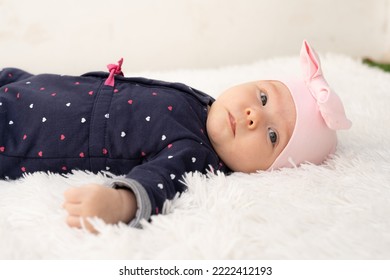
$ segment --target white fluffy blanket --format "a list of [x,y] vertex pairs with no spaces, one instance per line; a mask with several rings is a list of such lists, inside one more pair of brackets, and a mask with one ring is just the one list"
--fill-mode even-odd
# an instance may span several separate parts
[[[336,156],[321,166],[305,165],[299,168],[248,175],[244,174],[202,176],[198,174],[191,174],[186,177],[188,191],[168,204],[165,210],[167,214],[154,217],[151,223],[145,222],[142,230],[130,228],[124,225],[112,226],[96,221],[100,234],[94,235],[82,230],[68,228],[65,223],[65,212],[62,208],[64,190],[70,186],[93,182],[105,182],[105,175],[78,172],[65,177],[54,174],[32,174],[16,181],[0,181],[0,259],[203,259],[389,259],[390,253],[390,75],[363,65],[359,61],[340,55],[320,54],[325,75],[345,103],[346,111],[353,124],[352,130],[339,133],[340,142]],[[183,82],[216,96],[223,89],[236,83],[271,77],[274,72],[295,72],[299,69],[298,57],[286,57],[255,62],[249,65],[226,67],[219,69],[174,71],[162,73],[136,73],[154,78]]]

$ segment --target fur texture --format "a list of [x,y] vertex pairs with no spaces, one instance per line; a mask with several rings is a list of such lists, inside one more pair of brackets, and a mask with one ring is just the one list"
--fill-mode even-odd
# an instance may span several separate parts
[[[69,228],[65,223],[65,212],[62,208],[63,199],[62,194],[70,186],[91,182],[104,183],[108,174],[94,174],[78,171],[65,177],[54,174],[37,173],[28,175],[16,181],[0,181],[0,259],[386,259],[390,258],[390,113],[390,74],[366,66],[346,56],[328,54],[321,57],[325,77],[344,102],[347,115],[353,122],[352,130],[339,132],[339,146],[336,154],[322,166],[304,165],[297,169],[287,169],[275,172],[264,172],[249,175],[237,173],[230,176],[189,174],[184,179],[188,186],[188,191],[166,204],[164,211],[168,214],[154,216],[151,223],[145,222],[142,230],[130,228],[125,225],[106,225],[98,220],[94,221],[101,232],[98,236],[82,230]],[[185,83],[216,96],[222,90],[234,84],[251,80],[271,78],[273,73],[299,73],[298,57],[285,57],[256,62],[252,64],[204,70],[184,70],[161,73],[127,73],[127,75],[139,75],[160,79]]]

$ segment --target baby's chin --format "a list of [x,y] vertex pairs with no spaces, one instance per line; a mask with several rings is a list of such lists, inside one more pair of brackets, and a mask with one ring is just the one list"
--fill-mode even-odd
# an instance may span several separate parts
[[239,172],[248,174],[261,172],[262,171],[267,171],[272,165],[272,163],[265,163],[253,162],[253,163],[245,161],[245,159],[241,160],[238,159],[234,157],[225,158],[225,160],[221,157],[222,160],[228,168],[234,172]]

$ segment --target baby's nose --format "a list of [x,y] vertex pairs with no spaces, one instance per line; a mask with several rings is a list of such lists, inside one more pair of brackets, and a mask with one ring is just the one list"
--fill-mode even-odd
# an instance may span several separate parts
[[254,129],[259,125],[260,119],[260,113],[256,110],[251,108],[247,108],[245,111],[246,117],[246,125],[248,129]]

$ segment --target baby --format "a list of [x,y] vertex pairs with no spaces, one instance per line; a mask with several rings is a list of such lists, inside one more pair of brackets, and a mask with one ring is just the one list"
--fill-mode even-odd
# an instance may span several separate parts
[[186,189],[180,178],[187,172],[212,170],[227,173],[233,171],[249,173],[297,166],[305,162],[320,164],[331,154],[335,152],[337,142],[336,130],[349,128],[352,124],[345,116],[344,108],[339,98],[329,87],[322,74],[318,57],[305,40],[301,52],[301,61],[304,73],[303,78],[285,78],[257,81],[235,86],[222,93],[217,100],[199,91],[185,85],[141,78],[124,78],[121,69],[122,59],[117,64],[108,65],[109,73],[93,72],[80,76],[34,75],[15,68],[5,68],[0,73],[0,179],[18,179],[24,172],[48,171],[58,173],[67,173],[74,169],[87,170],[94,172],[106,170],[119,176],[111,178],[111,187],[93,184],[68,189],[64,194],[68,225],[79,228],[85,225],[91,232],[96,231],[86,218],[98,217],[109,223],[123,222],[135,227],[140,227],[140,221],[162,212],[164,202]]

